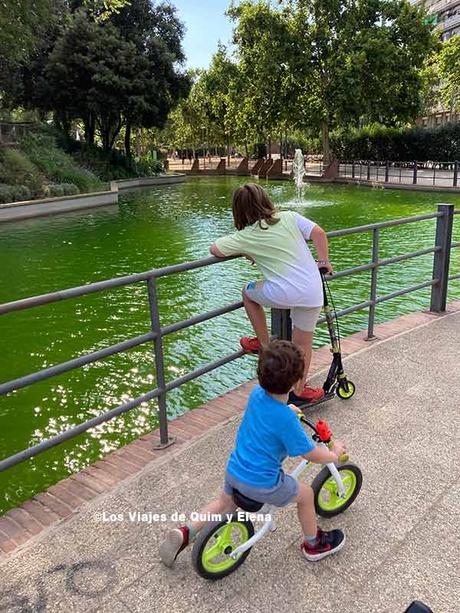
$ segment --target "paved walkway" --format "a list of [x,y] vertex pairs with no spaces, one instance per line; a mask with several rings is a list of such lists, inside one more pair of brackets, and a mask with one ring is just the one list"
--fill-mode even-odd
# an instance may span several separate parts
[[314,413],[328,420],[334,433],[347,441],[352,459],[363,469],[364,481],[361,494],[347,513],[321,525],[342,527],[347,535],[347,544],[340,553],[316,564],[305,562],[298,549],[300,535],[294,510],[284,510],[278,516],[278,530],[257,544],[240,570],[220,582],[208,583],[193,572],[189,552],[182,553],[174,570],[164,568],[158,560],[158,544],[171,521],[150,524],[129,520],[128,512],[191,513],[218,492],[227,456],[231,449],[240,416],[212,429],[195,442],[148,464],[141,473],[119,484],[116,490],[88,502],[78,513],[0,560],[0,611],[97,611],[115,613],[120,611],[187,612],[247,612],[272,611],[328,613],[402,613],[409,602],[416,598],[426,602],[437,613],[455,613],[460,601],[458,554],[460,528],[458,400],[460,328],[460,312],[453,313],[385,341],[375,343],[346,359],[346,370],[357,386],[357,395],[347,403],[336,399],[322,406]]

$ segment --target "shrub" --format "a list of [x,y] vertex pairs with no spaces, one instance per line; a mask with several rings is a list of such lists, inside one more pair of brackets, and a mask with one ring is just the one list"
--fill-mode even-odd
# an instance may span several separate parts
[[95,191],[103,187],[101,181],[91,172],[87,169],[79,167],[71,156],[57,148],[53,136],[47,131],[41,131],[34,134],[30,134],[25,137],[21,144],[22,150],[26,152],[31,162],[37,166],[50,180],[54,181],[58,184],[72,184],[76,186],[80,192],[88,192]]
[[72,151],[72,155],[79,165],[84,167],[91,171],[103,181],[110,181],[118,179],[126,179],[135,177],[150,176],[159,174],[163,169],[163,163],[158,160],[153,160],[148,157],[128,157],[123,153],[117,150],[106,152],[102,148],[92,145],[88,145],[72,141],[67,143],[67,150]]
[[50,184],[43,186],[43,193],[44,197],[61,197],[80,193],[76,185],[69,183],[63,183],[61,184]]
[[0,183],[11,185],[27,186],[34,195],[38,194],[43,181],[43,177],[36,166],[19,150],[8,147],[0,150]]
[[0,203],[5,203],[14,202],[31,199],[32,196],[31,191],[27,186],[23,185],[12,185],[0,184]]
[[358,130],[335,132],[331,137],[331,147],[336,157],[340,159],[408,161],[452,161],[460,159],[460,122],[445,124],[435,128],[428,128],[416,127],[408,129],[400,128],[389,128],[379,125],[371,125]]
[[0,184],[0,203],[5,203],[12,202],[13,200],[13,186],[8,185],[4,184]]

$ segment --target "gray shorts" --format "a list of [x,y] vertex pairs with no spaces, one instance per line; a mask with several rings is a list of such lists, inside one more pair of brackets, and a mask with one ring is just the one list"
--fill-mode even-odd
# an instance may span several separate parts
[[[290,314],[293,325],[300,330],[307,332],[314,332],[322,307],[305,307],[300,306],[290,308]],[[271,308],[286,309],[286,307],[275,304],[266,298],[264,293],[263,286],[256,287],[256,282],[252,281],[246,285],[245,290],[246,295],[253,301],[263,306]]]
[[232,490],[236,489],[245,496],[253,500],[263,503],[271,504],[278,507],[282,507],[287,505],[297,497],[299,489],[299,484],[297,480],[281,471],[279,480],[277,485],[271,488],[260,488],[246,484],[240,481],[227,472],[225,473],[224,484],[224,492],[228,495],[232,495]]

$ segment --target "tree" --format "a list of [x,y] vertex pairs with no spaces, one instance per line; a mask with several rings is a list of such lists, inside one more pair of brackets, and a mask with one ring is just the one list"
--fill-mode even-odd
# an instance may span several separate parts
[[51,0],[36,0],[32,3],[28,0],[6,0],[1,4],[0,19],[0,57],[2,61],[1,72],[9,66],[26,58],[33,49],[40,34],[47,21],[52,18],[53,8]]
[[[297,64],[297,74],[301,76],[299,100],[303,101],[309,124],[313,122],[321,127],[324,157],[329,160],[329,130],[337,126],[356,126],[361,118],[366,122],[377,121],[391,125],[412,120],[417,116],[421,106],[422,79],[420,73],[424,60],[437,45],[432,25],[425,22],[423,11],[410,5],[406,0],[367,0],[358,3],[347,0],[292,0],[288,4],[299,38],[302,55],[307,61],[304,69]],[[306,82],[308,90],[301,85]]]
[[[59,28],[49,29],[31,57],[10,80],[6,91],[11,104],[21,104],[28,108],[35,108],[45,113],[52,111],[58,123],[68,133],[73,120],[83,120],[86,142],[93,143],[98,131],[105,149],[111,149],[123,127],[126,153],[130,156],[132,127],[161,127],[165,124],[169,111],[188,91],[190,79],[179,69],[184,57],[181,46],[183,28],[171,6],[164,4],[154,5],[148,0],[132,0],[128,2],[118,2],[118,10],[102,19],[103,12],[95,13],[95,8],[103,3],[91,0],[91,8],[87,8],[88,0],[71,0],[65,4],[67,12]],[[104,12],[109,3],[104,2]]]
[[451,109],[451,113],[454,111],[460,111],[460,34],[452,37],[443,44],[437,59],[437,64],[439,68],[439,76],[441,80],[441,96],[446,107]]
[[79,2],[62,0],[11,0],[2,0],[0,15],[0,58],[2,58],[2,69],[27,59],[34,50],[36,45],[44,31],[48,29],[50,21],[59,21],[67,7],[71,9],[73,5],[86,6],[96,19],[107,19],[122,8],[129,4],[130,0],[84,0]]
[[268,2],[251,2],[246,0],[238,5],[231,8],[228,13],[235,22],[234,40],[238,62],[237,70],[231,85],[230,107],[237,134],[247,142],[248,136],[253,140],[263,141],[277,133],[281,134],[292,117],[292,99],[291,76],[287,62],[293,51],[294,38],[291,29],[292,25],[286,11],[274,9]]
[[220,144],[226,143],[228,157],[230,153],[230,140],[235,135],[234,124],[234,117],[231,111],[231,96],[238,70],[236,64],[228,58],[226,47],[219,42],[217,51],[213,56],[209,69],[202,72],[196,87],[200,96],[205,112],[205,123],[208,139]]
[[123,110],[125,129],[125,151],[130,155],[130,140],[132,127],[142,128],[163,127],[166,122],[170,109],[174,107],[180,99],[188,93],[190,86],[190,78],[178,69],[178,65],[182,64],[185,58],[181,44],[184,33],[183,24],[178,20],[175,10],[171,5],[164,3],[154,5],[148,0],[131,0],[130,4],[111,16],[110,21],[125,40],[134,44],[138,53],[145,61],[144,86],[132,91]]
[[194,150],[203,144],[204,135],[202,130],[209,130],[209,125],[207,113],[207,101],[204,95],[204,91],[200,79],[201,71],[197,71],[189,77],[195,80],[187,98],[181,101],[177,107],[173,111],[170,116],[169,129],[171,144],[176,147],[182,149],[190,149]]
[[415,118],[421,106],[422,79],[420,70],[425,59],[436,46],[432,25],[425,23],[423,11],[402,0],[281,0],[275,9],[270,2],[261,0],[255,4],[246,1],[231,9],[230,14],[236,22],[235,42],[240,63],[240,91],[244,92],[243,112],[259,133],[269,133],[275,129],[321,129],[324,159],[329,160],[329,132],[336,127],[355,126],[362,120],[383,122],[393,125]]

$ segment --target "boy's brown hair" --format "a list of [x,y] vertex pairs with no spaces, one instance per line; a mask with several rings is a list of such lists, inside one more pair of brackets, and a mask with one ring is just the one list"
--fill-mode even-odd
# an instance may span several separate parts
[[[248,183],[235,190],[233,195],[232,208],[234,223],[237,230],[241,230],[247,226],[251,225],[258,221],[261,229],[267,229],[268,226],[275,224],[280,220],[274,217],[276,210],[265,191],[259,185],[252,183]],[[262,227],[262,221],[266,222],[267,226]]]
[[302,351],[290,341],[279,340],[272,342],[263,349],[260,354],[257,372],[260,385],[269,393],[278,394],[284,394],[289,392],[294,384],[302,378],[304,374],[304,357]]

